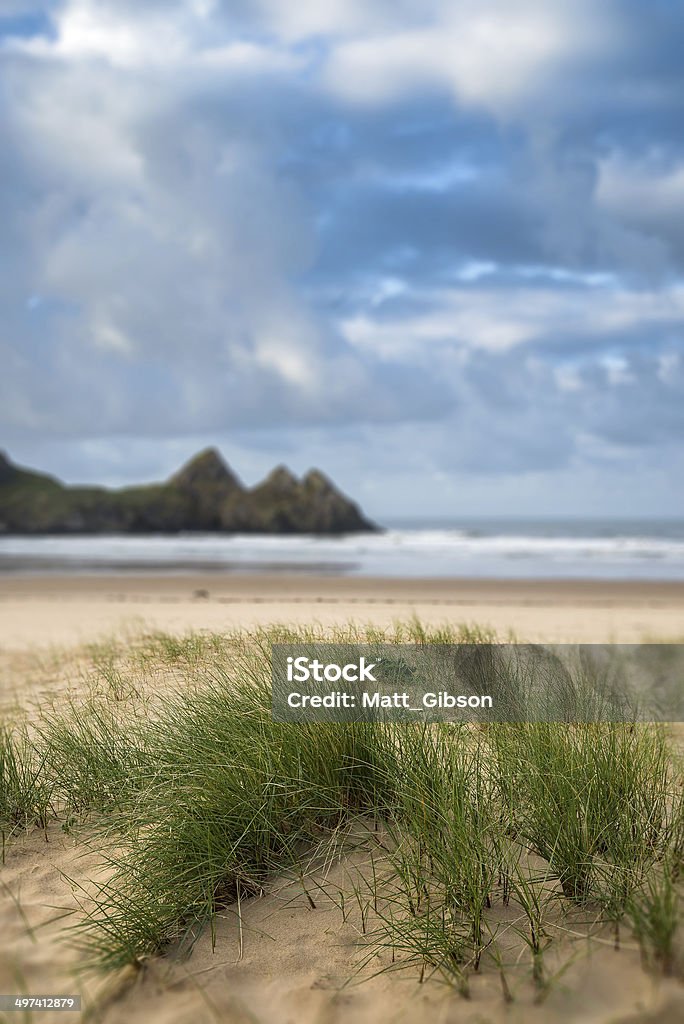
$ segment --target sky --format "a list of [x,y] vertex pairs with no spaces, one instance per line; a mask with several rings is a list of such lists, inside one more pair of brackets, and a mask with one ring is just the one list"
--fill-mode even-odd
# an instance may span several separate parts
[[124,484],[166,477],[199,448],[216,444],[245,483],[253,484],[279,462],[299,473],[318,465],[375,516],[682,516],[684,510],[684,4],[672,0],[319,0],[308,5],[259,0],[0,0],[0,444],[14,459],[73,481]]

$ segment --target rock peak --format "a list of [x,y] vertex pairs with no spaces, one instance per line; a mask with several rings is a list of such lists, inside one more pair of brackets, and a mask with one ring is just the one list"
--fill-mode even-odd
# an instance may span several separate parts
[[339,491],[328,477],[318,469],[313,468],[304,475],[302,483],[307,487],[319,491],[331,491],[339,494]]
[[232,489],[241,487],[237,478],[216,448],[210,447],[200,452],[192,458],[171,478],[171,482],[178,487],[191,490],[203,485],[217,485],[226,486]]
[[262,486],[267,486],[282,491],[291,491],[301,485],[297,478],[287,466],[280,464],[272,470],[263,482]]

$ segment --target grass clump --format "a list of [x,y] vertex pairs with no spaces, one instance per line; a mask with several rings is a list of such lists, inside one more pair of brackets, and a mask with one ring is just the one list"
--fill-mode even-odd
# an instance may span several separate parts
[[106,967],[140,962],[161,948],[176,944],[184,949],[223,905],[259,890],[271,872],[297,860],[304,850],[356,809],[384,799],[372,760],[375,731],[369,726],[306,725],[295,729],[272,721],[263,660],[250,651],[233,652],[232,675],[216,666],[202,691],[163,698],[157,721],[150,723],[146,736],[146,782],[130,799],[121,817],[123,854],[112,860],[113,878],[97,895],[97,906],[90,917],[86,942]]
[[485,766],[488,755],[484,739],[464,726],[446,724],[433,727],[421,725],[397,730],[393,738],[396,755],[387,768],[396,774],[389,791],[395,796],[384,823],[390,849],[388,856],[390,875],[375,890],[373,901],[377,926],[371,938],[372,956],[380,950],[391,950],[394,967],[416,962],[421,974],[438,972],[464,994],[468,994],[468,970],[478,970],[482,953],[488,943],[486,917],[500,866],[500,824],[493,781]]
[[375,893],[377,927],[371,946],[372,957],[384,950],[403,951],[403,960],[442,974],[465,993],[468,973],[478,970],[485,955],[503,971],[503,952],[497,947],[502,907],[514,918],[505,930],[515,932],[529,953],[533,981],[543,999],[549,982],[544,963],[546,951],[553,939],[547,920],[571,905],[586,907],[617,932],[622,920],[632,927],[648,960],[666,973],[673,971],[673,945],[680,914],[672,858],[678,813],[673,798],[678,782],[662,728],[653,726],[603,722],[572,724],[549,723],[492,725],[476,729],[456,725],[404,728],[395,736],[397,781],[390,789],[398,795],[386,824],[391,841],[391,878]]
[[560,725],[553,723],[531,723],[516,725],[493,725],[490,732],[495,752],[503,802],[509,810],[516,835],[550,865],[568,899],[580,903],[593,899],[614,898],[618,876],[627,891],[638,882],[646,868],[663,853],[667,843],[673,786],[672,772],[664,730],[654,725],[603,722]]
[[25,729],[0,725],[0,833],[2,841],[2,858],[4,862],[6,840],[20,830],[35,825],[45,827],[48,818],[51,801],[51,784],[44,772],[44,764],[37,755]]
[[120,708],[118,696],[113,701],[91,699],[83,705],[70,704],[55,715],[43,715],[37,727],[36,745],[41,753],[44,775],[50,779],[54,807],[67,819],[85,817],[88,813],[109,811],[125,806],[134,792],[142,786],[147,778],[149,767],[146,756],[149,724],[133,707]]
[[640,889],[631,893],[626,901],[625,910],[627,919],[639,944],[644,965],[657,970],[668,976],[675,974],[676,942],[681,922],[680,896],[669,865],[665,863],[649,874]]

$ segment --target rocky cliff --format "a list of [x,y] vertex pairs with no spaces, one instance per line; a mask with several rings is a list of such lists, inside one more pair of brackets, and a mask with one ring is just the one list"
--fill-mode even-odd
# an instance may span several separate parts
[[0,451],[0,533],[32,534],[51,533],[172,533],[182,531],[218,531],[222,532],[335,534],[377,530],[376,526],[318,470],[312,470],[300,480],[284,467],[278,467],[262,483],[251,489],[245,488],[215,449],[207,449],[193,458],[165,483],[111,490],[97,487],[67,487],[54,478],[15,465]]

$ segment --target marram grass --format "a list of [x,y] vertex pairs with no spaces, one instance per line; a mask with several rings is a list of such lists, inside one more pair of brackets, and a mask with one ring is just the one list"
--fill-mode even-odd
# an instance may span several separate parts
[[[85,919],[77,934],[91,962],[105,969],[133,965],[171,948],[183,953],[223,906],[260,891],[271,876],[299,863],[358,816],[373,823],[383,865],[365,876],[362,889],[339,895],[342,909],[358,901],[368,965],[416,966],[421,978],[436,971],[467,996],[470,975],[484,965],[501,973],[503,996],[509,998],[498,909],[511,908],[513,928],[527,952],[530,973],[542,999],[551,981],[546,954],[553,939],[548,919],[559,906],[582,908],[611,928],[619,945],[621,928],[637,938],[646,966],[669,974],[679,970],[680,889],[684,854],[682,775],[663,726],[611,722],[466,726],[457,724],[278,724],[270,713],[270,643],[320,640],[318,631],[278,629],[222,636],[152,637],[98,651],[95,678],[86,701],[47,711],[32,727],[0,730],[0,827],[4,841],[19,830],[57,820],[66,829],[87,823],[90,843],[99,843],[110,866],[108,883],[84,892]],[[389,634],[349,627],[326,639],[341,642],[479,643],[494,639],[474,629],[432,632],[413,622]]]

